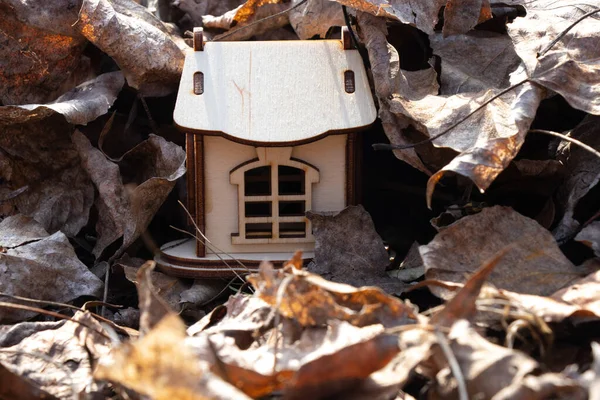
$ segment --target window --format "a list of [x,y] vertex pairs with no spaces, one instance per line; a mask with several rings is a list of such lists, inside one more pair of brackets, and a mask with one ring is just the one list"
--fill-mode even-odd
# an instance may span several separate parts
[[312,189],[312,184],[319,181],[319,173],[316,168],[305,162],[290,157],[292,148],[257,148],[259,158],[242,164],[231,171],[230,176],[231,183],[238,185],[238,193],[239,205],[238,209],[239,225],[239,231],[232,234],[232,244],[290,243],[310,242],[314,241],[311,231],[310,223],[305,216],[305,211],[311,209]]

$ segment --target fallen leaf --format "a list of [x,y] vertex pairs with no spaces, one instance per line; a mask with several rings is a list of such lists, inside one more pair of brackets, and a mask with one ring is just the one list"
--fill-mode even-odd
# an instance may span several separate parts
[[290,7],[290,5],[279,0],[249,0],[240,6],[217,17],[209,16],[202,17],[203,25],[207,28],[213,28],[230,29],[230,31],[223,34],[215,36],[213,40],[217,41],[225,39],[239,41],[246,40],[253,37],[282,27],[289,24],[289,17],[287,13],[279,14]]
[[[389,257],[382,240],[376,232],[371,217],[362,206],[350,206],[333,215],[308,211],[307,218],[311,221],[315,240],[315,256],[308,269],[332,281],[350,284],[355,286],[372,285],[381,287],[387,291],[398,291],[406,285],[402,282],[387,275],[385,270],[389,262]],[[340,240],[343,236],[344,240]]]
[[27,2],[10,0],[0,4],[0,44],[0,57],[2,64],[0,71],[0,105],[35,103],[44,103],[50,101],[84,81],[90,78],[92,73],[89,59],[82,55],[87,42],[84,37],[70,27],[77,19],[77,9],[73,4],[70,8],[67,0],[50,0],[34,5]]
[[[83,0],[75,28],[93,44],[115,60],[123,72],[129,86],[138,89],[142,96],[163,96],[176,90],[183,67],[184,53],[170,36],[166,27],[143,8],[131,2],[100,0]],[[149,18],[156,22],[152,24],[148,23]],[[144,15],[143,19],[140,14]]]
[[44,323],[22,323],[14,326],[14,332],[21,330],[21,340],[12,345],[0,348],[0,364],[15,374],[36,384],[41,390],[45,391],[58,398],[74,398],[84,395],[101,394],[100,387],[92,380],[92,371],[97,358],[108,353],[110,343],[108,339],[97,332],[105,333],[101,325],[91,317],[89,313],[79,312],[72,318],[76,321],[80,321],[86,325],[71,321],[63,321],[52,326]]
[[[156,264],[154,261],[148,261],[136,271],[131,271],[132,268],[124,267],[126,275],[136,272],[135,281],[139,298],[140,320],[140,333],[143,335],[149,332],[166,317],[176,313],[159,293],[159,289],[154,286],[153,278],[158,277],[163,278],[161,283],[165,286],[164,288],[167,292],[178,283],[177,279],[168,277],[163,274],[153,272]],[[166,285],[164,280],[169,280]]]
[[227,11],[232,10],[244,3],[244,0],[206,0],[198,3],[194,0],[178,0],[171,2],[171,7],[176,8],[187,14],[187,15],[191,20],[194,26],[203,26],[203,16],[212,16],[225,14]]
[[[512,41],[505,35],[487,31],[474,31],[469,33],[450,37],[446,37],[438,33],[428,36],[434,54],[438,55],[441,60],[440,87],[440,95],[454,95],[462,93],[474,93],[483,92],[491,88],[504,89],[510,86],[510,74],[522,63],[514,49]],[[463,55],[469,54],[468,58]]]
[[287,318],[293,319],[303,326],[312,326],[326,324],[328,320],[336,319],[347,321],[357,326],[364,326],[372,324],[381,324],[386,327],[402,325],[413,322],[417,319],[411,306],[396,298],[385,294],[381,289],[374,287],[355,288],[349,285],[327,281],[318,275],[292,268],[287,270],[274,270],[271,264],[262,264],[258,274],[250,274],[247,279],[256,288],[258,296],[272,306],[276,307],[278,312]]
[[[592,114],[600,114],[600,68],[596,62],[597,50],[600,39],[600,22],[595,15],[581,20],[559,39],[560,35],[572,24],[585,14],[600,7],[600,2],[595,0],[582,4],[573,0],[561,1],[560,7],[556,8],[553,0],[536,0],[532,1],[518,1],[517,4],[522,3],[526,9],[526,15],[515,20],[506,26],[515,46],[515,50],[525,64],[529,79],[563,96],[571,106]],[[551,42],[558,39],[557,43],[546,51]]]
[[[98,149],[92,146],[87,138],[77,130],[72,137],[82,159],[82,165],[89,174],[99,193],[96,203],[99,214],[97,225],[98,239],[93,252],[98,259],[109,245],[122,237],[123,241],[119,249],[110,258],[117,258],[145,231],[151,220],[174,186],[176,181],[185,171],[185,151],[178,146],[158,136],[150,135],[150,138],[129,151],[118,160],[110,160]],[[128,171],[131,175],[122,175],[121,171]]]
[[597,257],[600,257],[600,221],[596,221],[591,223],[582,230],[574,239],[585,244],[592,249]]
[[[447,338],[449,347],[457,362],[464,379],[467,391],[470,398],[480,397],[489,399],[508,386],[515,382],[520,382],[539,368],[537,362],[528,356],[521,352],[493,344],[477,333],[473,327],[465,320],[460,320],[453,324]],[[433,361],[439,369],[435,377],[435,381],[428,399],[453,399],[458,398],[456,378],[448,366],[447,357],[437,345],[432,356]]]
[[305,5],[293,10],[289,14],[289,20],[290,24],[300,39],[304,40],[317,37],[324,38],[331,27],[341,26],[345,26],[344,17],[340,5],[332,1],[314,0],[308,0]]
[[[563,216],[552,232],[559,243],[572,237],[579,229],[582,222],[575,219],[575,211],[578,204],[600,181],[600,164],[596,156],[577,146],[565,143],[559,151],[566,154],[566,178],[559,187],[556,197],[558,206]],[[574,129],[570,132],[571,136],[595,148],[600,147],[600,117],[588,116]]]
[[447,3],[447,0],[434,0],[414,2],[409,2],[398,0],[393,0],[382,2],[379,0],[335,0],[339,3],[353,9],[371,14],[375,16],[393,19],[405,24],[409,24],[429,34],[433,33],[439,19],[438,17],[440,9]]
[[33,382],[11,371],[2,365],[0,360],[0,398],[5,399],[37,400],[41,398],[49,400],[57,400],[58,398],[51,395],[47,392],[41,389]]
[[[576,280],[581,273],[561,252],[551,234],[534,221],[506,207],[496,206],[483,209],[480,213],[465,217],[441,231],[429,244],[420,247],[420,251],[426,270],[426,278],[439,280],[443,282],[464,282],[465,276],[472,273],[486,261],[510,245],[512,249],[502,259],[491,275],[488,281],[496,287],[526,294],[548,295]],[[436,295],[447,298],[448,294],[439,288],[431,288]]]
[[444,16],[443,35],[447,36],[465,33],[471,30],[478,24],[492,18],[492,11],[488,0],[449,0],[446,4],[444,11]]
[[194,353],[186,343],[186,337],[185,326],[176,314],[172,313],[166,316],[151,330],[139,340],[129,343],[125,343],[114,349],[111,355],[100,359],[98,366],[94,373],[94,378],[98,380],[106,380],[123,386],[156,400],[179,399],[196,399],[200,400],[211,399],[249,399],[245,395],[209,372],[208,367],[202,360],[196,358]]
[[[379,117],[386,135],[392,144],[404,145],[411,144],[402,131],[410,125],[410,121],[405,116],[395,114],[390,111],[389,99],[396,92],[400,92],[408,98],[416,100],[425,96],[437,94],[439,87],[436,74],[433,68],[427,70],[411,72],[401,70],[398,52],[394,47],[387,42],[386,37],[388,33],[385,20],[378,18],[366,13],[358,13],[357,15],[361,38],[368,52],[376,95],[379,103]],[[397,158],[406,162],[415,168],[431,176],[431,171],[426,167],[414,148],[405,150],[394,150],[394,154]]]
[[588,400],[587,391],[580,383],[575,380],[558,373],[546,373],[538,376],[530,375],[525,377],[520,381],[512,382],[510,385],[494,395],[493,400],[542,400],[550,398],[580,400]]
[[123,86],[124,80],[121,72],[117,71],[103,74],[94,79],[81,84],[75,88],[59,97],[55,100],[46,104],[29,104],[17,106],[26,110],[34,111],[39,107],[45,107],[63,115],[68,122],[72,124],[84,125],[102,115],[106,114],[116,99],[118,94]]
[[55,102],[42,105],[8,106],[0,107],[0,128],[4,132],[0,137],[0,193],[11,192],[17,189],[25,188],[8,201],[13,205],[10,214],[21,213],[32,217],[42,224],[44,229],[52,233],[59,230],[69,236],[75,236],[87,223],[94,196],[94,188],[87,173],[81,166],[81,160],[70,138],[74,128],[69,122],[84,124],[105,113],[115,100],[124,82],[119,72],[103,74],[94,80],[83,84],[62,96]]
[[[88,269],[77,257],[66,236],[62,232],[57,232],[51,235],[47,234],[42,238],[32,238],[29,231],[41,236],[41,226],[30,218],[20,215],[5,218],[0,224],[0,247],[4,247],[5,251],[0,253],[0,268],[3,278],[0,282],[0,291],[9,295],[26,297],[43,300],[61,302],[69,302],[80,296],[89,295],[99,295],[103,283],[94,275]],[[8,309],[0,309],[0,320],[11,321],[23,320],[32,316],[33,312]],[[18,238],[14,231],[20,226],[26,234],[24,238]],[[4,228],[8,229],[7,242],[4,242]]]

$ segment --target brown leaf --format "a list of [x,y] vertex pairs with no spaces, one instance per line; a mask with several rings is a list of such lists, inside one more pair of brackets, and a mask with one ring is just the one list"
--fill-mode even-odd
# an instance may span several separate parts
[[443,35],[446,37],[451,35],[455,35],[468,32],[478,24],[492,17],[489,1],[483,0],[449,0],[446,5],[444,11],[444,16]]
[[574,0],[561,1],[561,10],[555,9],[553,0],[538,0],[522,2],[526,9],[526,16],[515,19],[508,27],[508,32],[515,44],[515,49],[526,65],[528,77],[537,83],[563,96],[572,107],[594,114],[600,114],[600,68],[596,61],[598,44],[600,40],[600,22],[596,16],[589,17],[579,22],[571,29],[547,52],[541,54],[553,40],[557,38],[569,25],[588,12],[597,9],[600,5],[598,1],[582,4]]
[[172,313],[163,318],[159,323],[140,340],[130,343],[126,343],[115,349],[111,356],[102,359],[94,373],[94,379],[106,380],[116,383],[156,400],[181,399],[197,400],[212,399],[248,399],[248,397],[210,373],[205,363],[196,357],[185,341],[186,337],[185,326],[178,316]]
[[[388,33],[385,20],[366,13],[358,13],[358,24],[360,28],[361,40],[364,42],[369,55],[375,90],[379,104],[379,118],[386,134],[392,144],[405,145],[410,143],[402,131],[409,126],[410,122],[405,116],[395,114],[390,111],[389,99],[393,93],[398,92],[410,99],[418,99],[428,95],[437,94],[439,87],[436,80],[437,76],[433,69],[411,72],[401,70],[398,52],[394,47],[387,42],[386,37]],[[432,172],[425,166],[415,149],[394,150],[396,157],[430,176]]]
[[[105,248],[122,236],[124,242],[112,257],[114,259],[119,256],[142,234],[173,187],[176,181],[185,171],[185,151],[178,146],[154,135],[125,154],[119,160],[111,161],[99,150],[92,146],[87,138],[77,130],[73,136],[73,140],[83,160],[82,165],[90,175],[99,193],[96,203],[99,214],[99,218],[96,227],[98,234],[98,240],[93,252],[99,258]],[[128,172],[132,176],[121,176],[121,171]]]
[[323,356],[304,364],[294,375],[286,390],[286,398],[293,399],[303,399],[307,398],[316,399],[328,398],[340,392],[351,393],[356,386],[367,378],[374,372],[379,370],[385,366],[400,350],[398,346],[398,338],[394,335],[379,335],[369,340],[348,346],[332,354]]
[[[221,35],[217,35],[213,40],[232,40],[239,41],[246,40],[254,36],[261,35],[289,24],[289,17],[288,13],[279,14],[291,7],[288,3],[284,3],[280,0],[251,0],[238,7],[223,14],[223,15],[216,17],[210,15],[202,17],[202,23],[207,28],[232,29]],[[277,17],[272,17],[277,13]]]
[[71,139],[71,134],[75,128],[67,122],[84,124],[105,113],[115,100],[123,84],[123,80],[119,71],[102,75],[92,81],[87,82],[60,97],[54,102],[41,105],[8,106],[0,107],[0,129],[4,132],[0,137],[0,182],[0,194],[18,189],[23,190],[10,200],[12,207],[10,214],[22,213],[31,216],[43,225],[44,229],[52,233],[59,229],[69,236],[75,236],[87,222],[94,195],[94,188],[86,172],[80,165],[81,161]]
[[121,72],[117,71],[103,74],[94,79],[81,84],[70,91],[62,95],[52,102],[45,104],[32,104],[20,105],[19,107],[27,110],[34,111],[39,107],[45,107],[63,115],[68,122],[72,124],[84,125],[102,115],[106,114],[116,99],[124,84],[124,80]]
[[596,221],[591,223],[582,230],[574,239],[585,244],[592,249],[597,257],[600,257],[600,221]]
[[[173,40],[165,27],[151,15],[132,2],[116,2],[112,3],[107,0],[84,0],[75,27],[78,31],[97,47],[114,59],[121,69],[129,85],[137,89],[144,96],[162,96],[173,92],[177,87],[183,66],[184,54]],[[140,13],[147,13],[148,17],[140,18]],[[154,24],[147,23],[147,19],[155,20]]]
[[[489,89],[504,89],[510,86],[510,74],[518,68],[521,61],[514,49],[512,42],[508,36],[486,31],[474,31],[467,34],[445,37],[439,33],[430,35],[429,39],[433,52],[441,58],[440,95],[455,95],[461,93],[474,93],[483,92]],[[470,57],[464,57],[467,53]]]
[[501,260],[511,249],[510,246],[503,249],[490,260],[484,264],[467,280],[462,288],[446,303],[441,311],[436,314],[430,319],[430,323],[440,326],[446,327],[450,327],[457,321],[461,319],[470,320],[474,317],[477,311],[476,302],[484,283]]
[[239,24],[243,24],[249,21],[256,13],[257,9],[266,5],[282,3],[282,0],[247,0],[237,11],[234,20]]
[[51,395],[47,392],[42,390],[33,382],[11,371],[5,367],[4,367],[0,361],[0,398],[5,399],[36,400],[41,398],[49,400],[58,400],[58,398]]
[[290,24],[300,39],[305,40],[316,37],[325,38],[328,31],[332,27],[345,25],[344,17],[340,5],[334,2],[319,0],[308,0],[305,5],[293,10],[289,14],[289,18]]
[[441,7],[445,5],[448,0],[433,0],[413,2],[408,2],[401,0],[391,0],[384,2],[377,0],[335,0],[339,3],[353,9],[371,14],[375,16],[384,17],[394,19],[403,23],[412,25],[428,34],[432,34],[439,20],[438,15]]
[[151,275],[156,264],[154,261],[148,261],[138,269],[136,276],[136,284],[138,293],[140,314],[140,333],[143,335],[149,332],[165,318],[171,315],[175,315],[174,311],[170,308],[166,301],[159,295],[157,290],[153,284]]
[[[597,157],[585,150],[571,144],[564,143],[563,147],[559,151],[568,155],[566,162],[566,178],[559,187],[556,198],[557,203],[563,214],[560,221],[553,231],[555,238],[559,241],[563,241],[569,238],[578,231],[582,222],[575,219],[575,210],[580,201],[600,182],[600,163]],[[570,132],[571,136],[595,148],[600,148],[600,117],[594,116],[588,116],[574,129]]]
[[349,322],[357,326],[364,326],[377,323],[382,324],[387,327],[401,325],[413,322],[416,318],[412,308],[397,298],[387,295],[377,288],[371,287],[355,288],[349,285],[330,282],[316,275],[301,270],[291,269],[287,272],[273,269],[271,265],[263,264],[260,269],[259,274],[251,274],[248,279],[257,290],[258,296],[273,306],[277,307],[277,311],[287,318],[293,319],[304,326],[312,326],[324,324],[333,319],[338,319]]
[[[528,375],[533,373],[538,368],[538,364],[535,360],[520,352],[493,344],[478,334],[472,326],[465,320],[460,320],[453,325],[447,339],[451,350],[457,361],[464,378],[470,398],[480,397],[489,399],[512,383],[521,381]],[[447,359],[438,346],[434,351],[433,359],[440,371],[435,375],[435,383],[428,399],[458,399],[456,380],[447,364]]]
[[82,56],[86,43],[86,39],[71,28],[72,23],[77,20],[77,7],[68,7],[68,0],[50,0],[34,5],[20,1],[10,0],[0,3],[0,44],[0,59],[4,60],[0,73],[0,103],[5,105],[14,104],[41,103],[50,101],[82,82],[91,77],[90,60]]
[[[98,295],[102,287],[102,282],[94,275],[88,269],[77,257],[66,236],[62,232],[57,232],[52,235],[45,234],[41,239],[41,226],[28,217],[18,215],[4,219],[0,224],[0,247],[6,248],[4,252],[0,253],[0,272],[4,278],[0,282],[0,292],[6,293],[10,295],[27,297],[36,299],[61,302],[68,302],[80,296],[89,295]],[[0,309],[0,320],[17,321],[33,316],[31,312],[18,310]],[[16,232],[20,228],[26,233],[21,239]],[[31,232],[39,237],[32,237]],[[8,232],[4,235],[5,228]]]
[[[521,293],[547,295],[573,282],[581,272],[562,254],[550,233],[534,221],[506,207],[495,206],[490,208],[484,208],[480,213],[465,217],[441,231],[428,245],[421,246],[420,251],[426,270],[426,278],[452,282],[463,282],[466,275],[472,273],[486,261],[511,244],[511,250],[500,262],[488,280],[496,287]],[[434,287],[433,291],[436,295],[447,297],[446,293]]]
[[[73,318],[78,321],[84,322],[87,326],[71,321],[62,321],[53,325],[38,322],[32,323],[21,323],[13,326],[13,335],[20,334],[21,338],[16,343],[0,348],[0,363],[6,368],[25,379],[35,383],[42,390],[60,399],[82,397],[83,393],[100,395],[98,387],[92,378],[92,371],[97,357],[108,353],[110,343],[107,339],[94,331],[104,332],[102,326],[92,318],[89,313],[77,312]],[[90,325],[94,330],[86,328]]]
[[402,289],[406,285],[400,281],[389,277],[384,271],[389,262],[389,258],[382,240],[376,232],[371,217],[362,206],[349,206],[338,213],[332,214],[307,211],[307,218],[311,221],[315,240],[315,256],[313,262],[307,267],[311,271],[317,273],[332,281],[350,284],[355,286],[370,285],[378,286],[389,292]]
[[492,400],[544,400],[550,398],[562,399],[583,400],[588,399],[587,390],[578,382],[561,374],[555,373],[547,373],[537,376],[530,375],[525,377],[520,381],[511,382],[512,384],[495,394]]

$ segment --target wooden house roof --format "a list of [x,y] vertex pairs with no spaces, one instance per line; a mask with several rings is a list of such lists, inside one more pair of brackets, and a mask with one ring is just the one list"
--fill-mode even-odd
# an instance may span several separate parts
[[179,128],[187,132],[222,135],[239,142],[260,145],[283,145],[304,143],[315,140],[324,135],[354,130],[370,125],[376,119],[376,112],[363,63],[357,50],[344,50],[341,40],[315,40],[311,41],[218,42],[206,42],[201,51],[189,51],[186,57],[174,114],[174,119]]

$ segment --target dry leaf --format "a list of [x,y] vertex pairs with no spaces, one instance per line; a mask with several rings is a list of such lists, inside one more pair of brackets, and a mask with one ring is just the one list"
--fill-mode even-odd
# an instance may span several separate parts
[[551,48],[543,54],[548,45],[573,23],[586,13],[600,7],[600,1],[594,0],[582,4],[574,0],[564,0],[560,2],[560,7],[556,7],[554,0],[535,0],[533,1],[517,1],[525,6],[526,16],[514,20],[508,27],[508,32],[514,42],[516,51],[525,63],[528,77],[535,82],[562,95],[572,107],[594,114],[600,114],[600,67],[596,61],[600,39],[600,21],[596,15],[586,18],[579,22],[571,29]]
[[[411,143],[404,137],[403,130],[410,125],[409,119],[402,115],[393,114],[390,110],[389,98],[397,91],[408,98],[416,100],[428,95],[436,95],[439,88],[433,68],[427,70],[411,72],[401,70],[398,52],[394,47],[387,42],[386,37],[388,33],[385,20],[365,13],[358,13],[358,22],[360,29],[361,39],[365,44],[369,57],[376,95],[379,103],[379,118],[386,134],[392,144],[405,145]],[[395,156],[417,169],[429,175],[432,173],[423,163],[415,149],[394,150]]]
[[587,390],[578,382],[561,374],[555,373],[547,373],[537,376],[530,375],[525,377],[520,381],[512,382],[512,384],[495,394],[492,400],[544,400],[550,398],[556,399],[583,400],[588,399]]
[[328,320],[337,319],[349,322],[357,326],[364,326],[377,323],[387,327],[401,325],[414,322],[416,316],[411,307],[395,297],[389,296],[376,287],[355,288],[349,285],[331,282],[324,279],[320,276],[292,268],[285,271],[273,269],[271,264],[262,264],[258,274],[249,275],[248,279],[256,289],[259,297],[271,305],[277,307],[277,311],[284,316],[295,320],[303,326],[312,326],[326,324]]
[[289,14],[289,21],[292,27],[300,39],[309,39],[317,37],[324,38],[331,27],[341,26],[345,26],[344,17],[340,5],[332,1],[320,0],[308,0],[305,5],[293,10]]
[[245,395],[207,371],[207,367],[203,361],[197,358],[186,343],[185,326],[176,314],[169,314],[141,339],[131,343],[126,343],[114,349],[113,353],[101,360],[94,374],[95,379],[106,380],[116,383],[156,400],[181,399],[197,400],[214,399],[249,399]]
[[380,0],[335,0],[339,3],[353,9],[371,14],[375,16],[394,19],[405,24],[409,24],[415,26],[426,33],[430,34],[434,32],[434,28],[437,24],[439,19],[438,16],[440,9],[446,4],[447,0],[432,0],[413,2],[414,1],[392,0],[383,2]]
[[[472,326],[465,320],[459,320],[452,327],[447,339],[453,355],[455,356],[465,381],[469,398],[479,397],[489,399],[512,383],[522,381],[526,376],[535,372],[538,367],[538,363],[523,353],[493,344],[478,334]],[[447,364],[448,360],[438,345],[433,354],[433,360],[439,369],[435,377],[435,384],[428,398],[432,400],[439,399],[458,399],[456,380]]]
[[330,280],[357,286],[373,285],[381,287],[385,290],[391,292],[401,290],[405,285],[400,281],[390,277],[385,273],[385,269],[389,263],[389,257],[382,240],[376,232],[371,217],[362,206],[350,206],[337,213],[320,213],[308,211],[307,218],[311,221],[315,238],[315,256],[308,269]]
[[[0,292],[11,295],[58,302],[68,302],[80,296],[89,295],[99,295],[103,283],[94,275],[88,269],[77,257],[66,236],[62,232],[57,232],[52,235],[47,234],[42,238],[32,236],[27,232],[34,232],[36,236],[41,234],[41,227],[30,218],[20,215],[5,218],[0,224],[0,246],[6,250],[0,253],[0,272],[3,277],[0,281]],[[0,308],[0,320],[17,321],[33,316],[32,312]],[[19,238],[16,233],[20,228],[26,233],[25,237]],[[7,229],[6,242],[4,233]]]
[[591,223],[582,230],[574,239],[585,244],[592,249],[597,257],[600,257],[600,221],[596,221]]
[[[555,238],[560,242],[572,237],[579,229],[582,222],[575,219],[575,211],[578,204],[600,181],[600,162],[596,156],[578,146],[565,143],[560,151],[568,154],[566,162],[566,178],[559,187],[556,198],[557,204],[562,212],[562,218],[553,231]],[[570,132],[571,136],[595,148],[600,148],[600,117],[588,116],[574,129]]]
[[225,14],[227,11],[232,10],[244,3],[244,0],[205,0],[197,3],[196,0],[175,0],[171,2],[171,7],[175,7],[186,13],[191,20],[194,26],[202,26],[203,17],[208,16],[212,16]]
[[[267,18],[286,10],[291,6],[287,3],[282,3],[282,0],[250,0],[240,6],[217,17],[209,16],[202,16],[203,25],[207,28],[231,29],[230,31],[215,37],[214,40],[222,40],[224,39],[238,41],[246,40],[254,36],[263,34],[269,31],[283,27],[289,23],[289,18],[288,13],[284,13],[275,17]],[[243,29],[239,28],[263,19],[266,20]]]
[[[153,283],[153,270],[156,264],[154,261],[148,261],[137,270],[135,283],[136,283],[139,301],[140,317],[140,333],[143,335],[148,333],[162,320],[170,315],[175,315],[174,311],[164,299],[159,294],[157,289]],[[176,278],[170,278],[175,281],[173,285],[177,283]],[[127,267],[124,267],[127,275]],[[166,289],[170,288],[168,283]],[[169,277],[160,274],[168,279]]]
[[86,393],[90,395],[100,395],[98,386],[93,382],[92,373],[96,358],[109,352],[109,342],[107,338],[96,332],[105,333],[101,325],[91,317],[89,313],[77,312],[73,318],[77,321],[81,321],[85,326],[72,321],[62,321],[51,326],[44,323],[22,323],[14,326],[14,335],[21,331],[21,340],[11,345],[0,348],[0,363],[12,372],[35,383],[41,389],[58,398],[76,398]]
[[0,363],[0,398],[5,399],[36,400],[40,398],[50,400],[58,400],[58,398],[51,395],[47,392],[42,390],[32,381],[12,372]]
[[[121,69],[129,85],[134,88],[138,89],[143,96],[163,96],[176,90],[183,66],[184,54],[171,37],[166,27],[145,10],[132,2],[110,2],[106,0],[83,0],[77,23],[74,27],[97,47],[114,59]],[[148,23],[147,18],[157,22],[153,24]],[[145,16],[140,18],[140,12]]]
[[510,86],[510,74],[522,63],[514,49],[512,41],[506,35],[485,31],[476,31],[466,34],[449,37],[444,37],[439,33],[428,36],[433,53],[441,57],[440,95],[454,95],[462,93],[474,93],[483,92],[489,89],[504,89]]
[[34,111],[39,107],[45,107],[63,115],[68,122],[72,124],[85,125],[89,122],[106,113],[115,101],[124,83],[124,79],[120,71],[103,74],[92,80],[85,82],[51,102],[46,104],[29,104],[17,106],[26,110]]
[[77,19],[77,8],[67,0],[47,0],[41,3],[32,4],[18,0],[8,0],[0,3],[0,44],[0,57],[2,64],[0,71],[0,105],[42,103],[53,100],[63,93],[91,77],[90,60],[82,56],[87,40],[70,27]]
[[483,22],[488,19],[492,18],[491,8],[488,0],[449,0],[446,5],[444,11],[444,15],[443,36],[455,35],[468,32],[478,24]]
[[[142,233],[147,227],[151,220],[174,186],[176,181],[185,171],[185,151],[178,146],[158,136],[150,135],[150,138],[129,151],[118,160],[111,161],[99,150],[92,146],[87,138],[77,130],[73,136],[73,140],[82,158],[82,165],[91,177],[99,193],[96,203],[99,213],[99,217],[96,227],[98,238],[93,254],[98,258],[109,245],[123,236],[123,243],[112,257],[114,259],[122,254]],[[121,171],[128,171],[133,176],[121,176]]]
[[[480,213],[465,217],[441,231],[429,244],[419,248],[426,270],[426,278],[440,280],[444,282],[462,282],[486,261],[510,245],[511,249],[502,259],[489,278],[489,282],[499,288],[527,294],[548,295],[576,280],[581,272],[561,253],[551,234],[534,221],[506,207],[495,206],[483,209]],[[437,288],[432,288],[435,294],[446,298],[448,294]]]
[[71,133],[75,129],[68,122],[84,124],[105,113],[115,100],[123,84],[123,79],[119,72],[103,74],[94,80],[83,84],[62,96],[55,102],[43,105],[8,106],[0,107],[0,128],[3,132],[0,138],[0,195],[17,189],[22,190],[10,200],[13,208],[10,214],[22,213],[31,216],[43,225],[44,229],[52,233],[59,230],[70,236],[75,236],[87,222],[94,195],[94,189],[88,175],[81,166],[81,160],[71,140]]

